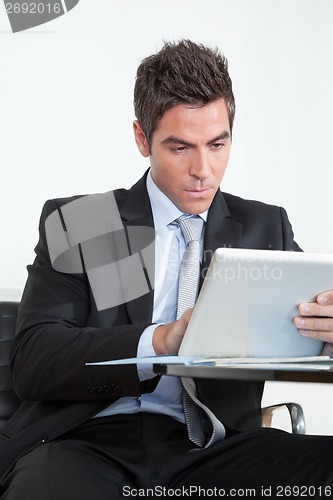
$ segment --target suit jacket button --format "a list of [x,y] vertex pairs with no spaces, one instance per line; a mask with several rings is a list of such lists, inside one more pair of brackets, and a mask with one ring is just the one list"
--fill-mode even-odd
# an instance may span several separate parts
[[121,392],[121,387],[119,385],[113,384],[111,387],[113,393],[118,394]]

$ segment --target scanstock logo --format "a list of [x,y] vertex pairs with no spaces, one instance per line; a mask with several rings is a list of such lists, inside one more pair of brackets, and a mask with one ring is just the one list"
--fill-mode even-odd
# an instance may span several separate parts
[[4,0],[6,10],[11,26],[13,33],[22,31],[48,22],[63,15],[75,7],[79,2],[79,0],[37,0],[33,2],[31,1],[18,0],[10,2]]
[[89,281],[97,309],[102,310],[123,304],[147,294],[154,288],[154,281],[155,230],[151,227],[123,224],[118,208],[113,191],[101,194],[87,195],[70,202],[51,213],[47,218],[45,222],[46,239],[50,258],[53,268],[61,273],[69,274],[86,273]]

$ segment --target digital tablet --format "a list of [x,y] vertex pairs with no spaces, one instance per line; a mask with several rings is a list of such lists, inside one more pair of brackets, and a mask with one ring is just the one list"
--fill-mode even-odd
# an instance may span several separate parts
[[333,255],[280,251],[221,248],[215,251],[178,354],[184,356],[232,357],[292,357],[315,356],[320,354],[323,346],[321,341],[301,336],[291,320],[298,315],[297,307],[300,303],[314,301],[318,294],[333,288]]

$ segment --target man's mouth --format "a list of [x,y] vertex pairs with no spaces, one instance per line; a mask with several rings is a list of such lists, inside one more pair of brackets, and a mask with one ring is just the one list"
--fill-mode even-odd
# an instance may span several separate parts
[[206,188],[196,188],[190,189],[192,188],[186,189],[185,190],[186,192],[196,194],[198,195],[203,194],[210,190],[212,188],[208,188],[208,187]]

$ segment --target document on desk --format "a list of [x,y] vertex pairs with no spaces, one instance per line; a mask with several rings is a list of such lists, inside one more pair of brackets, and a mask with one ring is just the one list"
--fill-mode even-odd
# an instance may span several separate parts
[[86,365],[108,365],[131,364],[187,364],[192,364],[192,362],[197,361],[204,358],[198,357],[189,357],[174,355],[158,355],[156,356],[141,357],[137,357],[122,359],[110,360],[99,362],[94,362],[86,363]]
[[224,366],[253,367],[269,365],[280,366],[282,367],[299,365],[306,365],[308,369],[309,367],[320,368],[325,368],[330,369],[333,365],[333,358],[326,356],[300,357],[286,358],[217,358],[195,357],[190,357],[174,355],[157,355],[159,356],[139,357],[103,361],[101,362],[90,362],[85,364],[90,366],[95,365],[109,365],[132,364],[174,364],[197,365]]

